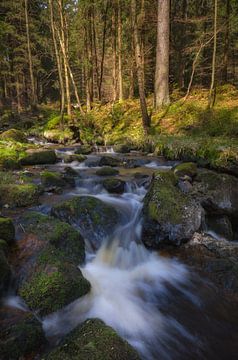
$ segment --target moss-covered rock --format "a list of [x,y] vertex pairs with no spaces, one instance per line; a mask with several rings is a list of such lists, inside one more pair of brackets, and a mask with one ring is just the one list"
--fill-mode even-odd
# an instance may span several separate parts
[[96,175],[101,176],[113,176],[119,174],[119,171],[109,166],[105,167],[103,167],[99,169],[96,171]]
[[140,358],[134,349],[124,340],[119,337],[113,329],[107,326],[102,321],[95,319],[89,320],[69,334],[61,345],[43,358],[46,360],[58,360],[62,359],[67,360],[139,360]]
[[67,222],[72,225],[77,227],[80,231],[83,237],[89,241],[91,246],[97,249],[100,245],[102,240],[112,234],[118,221],[118,215],[117,211],[113,207],[94,197],[88,196],[84,196],[80,197],[74,197],[74,198],[56,205],[52,209],[52,214],[62,220]]
[[6,256],[3,250],[0,249],[0,298],[2,294],[2,293],[6,288],[11,276],[11,272],[10,267],[6,258]]
[[54,143],[64,144],[72,141],[74,137],[74,133],[68,128],[63,129],[65,130],[59,129],[54,129],[46,130],[43,132],[43,136],[49,141],[53,142]]
[[129,153],[132,148],[133,147],[128,144],[116,144],[118,145],[114,145],[113,148],[115,152],[120,153]]
[[41,180],[42,184],[46,190],[52,189],[55,188],[62,188],[67,186],[67,184],[63,177],[60,173],[53,172],[47,171],[45,171],[41,173]]
[[143,241],[147,246],[156,247],[166,244],[180,245],[182,242],[190,239],[194,232],[200,228],[203,215],[203,210],[199,203],[197,203],[189,196],[184,194],[177,186],[177,179],[172,171],[163,172],[161,171],[157,171],[145,199],[143,210],[144,219],[143,220]]
[[27,184],[0,184],[0,204],[3,205],[8,205],[11,207],[24,207],[32,205],[38,203],[40,194],[41,194],[42,190],[39,186],[29,183],[25,183]]
[[84,240],[78,231],[68,224],[58,220],[58,219],[35,212],[28,212],[20,219],[21,223],[24,228],[25,233],[29,233],[34,234],[43,245],[43,246],[49,243],[62,251],[67,258],[76,265],[84,263],[85,257],[85,249]]
[[90,145],[81,145],[80,147],[76,149],[75,154],[78,154],[87,155],[91,153],[93,149],[92,148]]
[[25,135],[22,131],[15,129],[11,129],[6,131],[2,133],[1,132],[0,139],[3,140],[8,140],[23,143],[27,143],[27,139]]
[[178,178],[182,178],[185,176],[190,176],[188,177],[193,178],[196,176],[197,172],[197,166],[195,163],[189,162],[191,163],[184,163],[177,165],[174,169],[174,173]]
[[230,175],[217,173],[209,170],[201,169],[198,174],[194,182],[194,196],[201,202],[202,206],[206,209],[209,214],[215,214],[232,216],[233,217],[238,215],[238,179]]
[[55,152],[52,150],[44,150],[42,151],[35,151],[29,152],[26,156],[22,157],[21,162],[22,165],[31,165],[50,164],[54,164],[57,160]]
[[12,220],[13,219],[0,217],[0,238],[4,240],[8,243],[12,242],[15,238],[15,228]]
[[103,185],[106,190],[110,193],[122,194],[124,191],[125,187],[125,183],[124,181],[119,179],[112,178],[110,179],[106,179],[103,181]]
[[47,344],[41,324],[32,314],[26,314],[24,318],[9,326],[5,328],[0,331],[0,353],[1,359],[8,360],[17,360],[30,357],[34,354],[38,353],[41,346]]
[[73,263],[69,261],[64,251],[54,248],[56,246],[48,245],[40,254],[35,261],[32,271],[28,273],[28,277],[19,285],[19,294],[24,300],[30,309],[37,310],[40,315],[44,316],[62,308],[73,301],[89,292],[90,288],[89,282],[83,277],[81,272]]
[[9,147],[5,143],[1,145],[0,150],[0,169],[7,170],[16,170],[21,168],[21,165],[19,161],[19,156],[20,152],[15,148]]
[[87,158],[87,157],[81,154],[64,154],[63,159],[65,163],[70,163],[74,161],[81,162],[85,161]]
[[99,166],[109,166],[116,167],[121,165],[121,160],[115,157],[109,156],[102,156],[99,163]]

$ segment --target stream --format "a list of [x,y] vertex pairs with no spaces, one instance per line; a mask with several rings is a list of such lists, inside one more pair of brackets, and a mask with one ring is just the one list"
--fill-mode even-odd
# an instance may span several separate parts
[[[238,314],[236,309],[220,295],[215,287],[205,279],[200,278],[195,272],[180,261],[164,253],[153,252],[145,248],[141,240],[141,228],[143,200],[147,192],[148,186],[148,181],[135,181],[134,177],[135,171],[151,176],[155,169],[168,169],[174,164],[147,158],[141,157],[141,166],[135,169],[120,168],[119,178],[126,182],[125,192],[121,195],[111,195],[103,187],[100,179],[95,173],[98,168],[98,158],[104,154],[94,154],[88,156],[87,160],[80,164],[76,162],[69,165],[80,174],[75,188],[70,189],[60,194],[45,193],[41,199],[41,205],[32,209],[46,214],[50,213],[51,206],[63,200],[78,196],[91,195],[115,207],[120,215],[120,219],[114,232],[101,242],[97,251],[88,236],[85,240],[86,248],[86,260],[84,265],[80,268],[84,276],[91,284],[91,290],[89,294],[75,301],[59,311],[41,319],[44,331],[48,339],[55,343],[82,322],[89,318],[99,318],[114,329],[138,351],[142,359],[148,360],[157,359],[163,360],[176,359],[237,359],[238,350],[237,319]],[[61,171],[66,165],[62,163],[49,166],[50,170]],[[11,296],[8,300],[8,305],[17,306]],[[63,151],[71,152],[70,148]],[[22,306],[18,299],[18,306]]]

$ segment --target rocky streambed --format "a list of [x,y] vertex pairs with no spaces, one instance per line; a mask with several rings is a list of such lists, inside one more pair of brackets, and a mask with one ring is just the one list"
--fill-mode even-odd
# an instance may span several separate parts
[[236,359],[238,348],[238,313],[237,309],[238,275],[238,178],[198,167],[193,163],[179,164],[167,161],[161,157],[146,156],[138,153],[116,154],[110,149],[101,149],[102,152],[91,153],[90,149],[78,146],[72,148],[39,150],[28,154],[21,162],[25,169],[8,173],[1,173],[0,190],[1,215],[0,222],[0,282],[1,307],[0,312],[0,358],[5,359]]

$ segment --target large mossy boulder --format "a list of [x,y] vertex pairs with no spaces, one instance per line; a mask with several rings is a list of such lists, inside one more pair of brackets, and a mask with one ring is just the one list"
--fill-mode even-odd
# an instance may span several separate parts
[[8,141],[8,140],[16,142],[25,143],[27,143],[27,139],[25,135],[22,131],[15,129],[10,129],[0,134],[0,140],[4,140]]
[[8,284],[10,280],[11,274],[11,270],[5,254],[3,250],[1,248],[0,251],[0,298],[4,290],[6,290]]
[[114,330],[108,326],[106,326],[102,321],[95,319],[88,320],[68,335],[61,345],[44,357],[45,360],[62,360],[60,359],[69,360],[139,360],[140,358],[136,351],[124,340],[120,338]]
[[64,221],[65,221],[79,229],[82,235],[93,248],[96,249],[100,246],[101,243],[104,238],[110,236],[113,232],[118,221],[118,215],[117,211],[113,207],[94,197],[88,196],[79,196],[56,205],[52,209],[52,215]]
[[27,153],[21,160],[21,164],[25,166],[30,165],[52,164],[56,163],[57,159],[55,152],[56,151],[50,150],[42,150],[40,151],[32,151]]
[[223,174],[217,173],[213,171],[203,169],[198,172],[193,185],[194,189],[194,194],[208,213],[210,214],[225,215],[234,217],[238,216],[238,179],[235,177],[227,174]]
[[103,181],[103,185],[106,190],[110,193],[121,194],[124,192],[125,188],[125,182],[122,180],[114,178],[110,178],[112,179],[106,179]]
[[0,217],[0,238],[4,240],[8,243],[10,243],[14,241],[15,237],[15,228],[12,219],[8,218]]
[[67,186],[67,182],[64,180],[63,176],[59,173],[49,171],[45,171],[41,173],[41,182],[46,191],[48,191],[54,189],[59,189],[63,188]]
[[23,184],[0,184],[0,205],[5,206],[3,205],[13,207],[24,207],[33,205],[38,203],[40,194],[42,193],[42,188],[37,185],[30,183],[27,183]]
[[179,178],[183,178],[185,176],[189,176],[187,177],[194,178],[197,174],[197,166],[195,163],[189,162],[191,163],[182,163],[174,167],[176,168],[172,169],[174,170],[174,174]]
[[116,167],[121,165],[121,160],[115,157],[109,156],[102,156],[99,163],[99,166],[107,166]]
[[48,245],[40,254],[35,261],[32,270],[20,285],[18,292],[20,296],[24,299],[29,308],[38,312],[42,316],[46,315],[61,309],[78,298],[88,293],[90,289],[90,284],[82,275],[81,271],[69,260],[64,251],[57,249],[53,245]]
[[30,313],[25,313],[23,317],[16,321],[12,324],[1,329],[0,332],[0,358],[6,360],[15,360],[32,358],[32,356],[37,354],[42,346],[46,346],[47,342],[45,338],[41,323]]
[[109,166],[107,166],[101,168],[96,171],[96,175],[101,176],[114,176],[119,174],[119,171],[118,170],[113,168]]
[[143,210],[143,226],[142,235],[144,244],[149,247],[157,248],[166,244],[179,245],[183,242],[188,241],[196,231],[200,228],[203,216],[203,210],[201,206],[189,196],[182,192],[177,185],[177,181],[176,177],[172,171],[162,172],[164,171],[157,171],[153,179],[149,190],[145,198]]

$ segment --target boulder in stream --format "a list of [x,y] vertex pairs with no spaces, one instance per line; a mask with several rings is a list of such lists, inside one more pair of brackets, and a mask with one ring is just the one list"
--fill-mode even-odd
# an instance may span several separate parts
[[41,173],[41,182],[46,192],[47,191],[52,191],[52,190],[56,191],[67,186],[67,182],[65,181],[63,177],[60,173],[48,171],[45,171]]
[[119,216],[118,213],[113,206],[110,205],[95,197],[89,196],[79,196],[63,202],[54,206],[52,209],[52,215],[62,220],[67,222],[75,227],[80,230],[83,237],[89,242],[91,246],[95,249],[99,248],[103,239],[111,235],[113,232],[117,224]]
[[55,152],[56,151],[50,150],[40,150],[34,151],[30,150],[21,160],[21,164],[25,166],[30,165],[52,164],[56,163],[57,159]]
[[108,166],[115,167],[120,166],[122,162],[121,161],[121,160],[115,157],[109,156],[102,156],[99,163],[99,166]]
[[5,240],[8,243],[10,243],[14,241],[15,237],[15,228],[12,219],[8,218],[0,217],[0,235],[1,239]]
[[96,171],[96,175],[101,176],[112,176],[120,174],[118,170],[113,168],[109,166],[106,166],[101,168]]
[[189,196],[182,192],[177,185],[177,179],[173,172],[174,171],[157,171],[153,179],[149,190],[145,198],[143,210],[143,220],[142,239],[146,246],[156,248],[160,247],[167,244],[175,245],[179,245],[183,242],[188,241],[196,231],[200,228],[203,217],[203,210],[201,206]]
[[110,193],[121,194],[124,192],[125,188],[125,182],[122,180],[115,178],[109,178],[111,179],[106,179],[103,181],[103,185],[106,190]]
[[68,360],[120,360],[139,360],[140,358],[136,351],[110,327],[105,325],[101,320],[95,319],[87,320],[87,321],[70,333],[59,346],[43,358],[46,360],[57,360],[61,359]]

